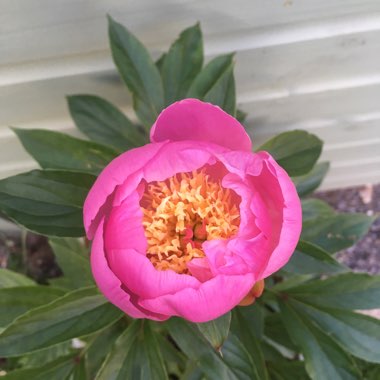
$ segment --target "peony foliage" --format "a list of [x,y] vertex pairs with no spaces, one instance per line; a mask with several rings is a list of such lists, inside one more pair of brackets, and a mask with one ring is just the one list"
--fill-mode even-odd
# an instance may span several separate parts
[[[4,379],[108,380],[113,379],[246,379],[267,380],[310,379],[317,380],[380,379],[380,321],[364,314],[364,310],[380,308],[380,277],[353,272],[336,260],[335,253],[351,246],[367,232],[375,218],[362,214],[337,214],[325,203],[312,197],[329,169],[329,163],[318,161],[324,143],[317,137],[303,130],[281,133],[252,152],[249,138],[235,118],[244,123],[245,114],[236,105],[233,54],[217,56],[204,65],[202,33],[199,24],[184,30],[168,50],[155,62],[143,44],[122,25],[109,18],[109,34],[112,56],[121,77],[131,95],[136,118],[132,119],[106,100],[94,95],[74,95],[67,98],[70,113],[78,129],[86,138],[82,139],[51,131],[14,129],[21,143],[42,168],[0,180],[0,210],[10,219],[31,231],[48,236],[63,275],[42,286],[20,273],[5,269],[0,270],[0,356]],[[174,272],[169,285],[160,283],[166,277],[155,278],[142,264],[133,272],[128,262],[110,253],[124,248],[126,240],[141,248],[141,242],[118,219],[117,201],[130,213],[139,191],[138,184],[126,195],[136,179],[123,169],[134,165],[141,170],[141,178],[162,181],[173,175],[173,167],[182,166],[182,172],[190,172],[206,164],[221,162],[231,178],[247,176],[248,160],[255,168],[256,177],[246,182],[261,187],[261,197],[268,199],[260,213],[262,229],[272,227],[273,239],[254,247],[258,264],[246,262],[227,247],[216,249],[214,266],[205,269],[201,257],[191,279],[186,281],[184,295],[177,304],[169,300],[175,298],[180,274]],[[219,132],[177,132],[170,122],[170,104],[183,100],[175,106],[207,107],[223,116]],[[186,238],[195,236],[198,240],[187,240],[191,252],[196,251],[204,226],[198,223]],[[196,288],[215,280],[216,285],[204,299],[191,296]],[[239,243],[245,247],[252,243],[253,221],[247,210],[245,240]],[[249,306],[235,306],[252,287],[253,291]],[[302,233],[298,241],[299,232],[298,196],[302,205]],[[145,292],[159,295],[159,300],[139,300]],[[152,177],[152,173],[159,173],[163,166],[168,174],[165,178]],[[90,259],[90,242],[84,238],[86,229],[88,238],[95,238]],[[85,228],[81,218],[86,197]],[[245,189],[248,197],[256,189],[247,185]],[[253,286],[265,277],[265,288]],[[146,149],[150,137],[154,147]],[[278,199],[292,199],[290,205]],[[159,156],[150,151],[161,148]],[[236,153],[240,144],[245,152]],[[163,288],[172,295],[161,295]],[[143,260],[134,253],[135,262]],[[254,138],[254,128],[247,131]],[[104,222],[110,232],[103,232]],[[115,280],[120,290],[115,292]]]

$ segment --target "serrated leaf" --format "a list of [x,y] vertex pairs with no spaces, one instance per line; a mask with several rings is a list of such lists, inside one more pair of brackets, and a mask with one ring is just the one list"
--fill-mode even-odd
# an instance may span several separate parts
[[113,348],[107,357],[96,377],[97,380],[152,379],[168,379],[168,377],[155,335],[148,321],[143,321],[135,320],[117,340]]
[[283,268],[283,270],[291,273],[302,274],[326,274],[344,272],[349,270],[337,261],[326,251],[314,244],[300,240],[290,260]]
[[82,206],[86,196],[96,177],[89,174],[65,171],[50,171],[33,170],[33,171],[6,178],[0,181],[0,209],[11,219],[30,230],[44,235],[59,236],[84,236],[82,216]]
[[202,323],[197,323],[198,328],[202,334],[210,343],[215,349],[219,350],[222,346],[224,342],[227,338],[230,328],[231,318],[231,313],[229,312],[224,315],[214,320],[208,322]]
[[0,356],[3,357],[15,356],[51,346],[71,339],[76,337],[80,337],[97,331],[113,323],[123,315],[122,312],[109,303],[101,294],[100,296],[95,288],[85,288],[74,291],[63,296],[48,304],[32,310],[19,317],[0,334]]
[[333,308],[338,308],[351,310],[356,309],[371,309],[380,308],[380,276],[372,276],[362,273],[345,273],[325,279],[316,279],[307,283],[288,289],[286,293],[302,302],[322,307]]
[[63,133],[53,131],[38,129],[19,129],[13,128],[14,131],[27,151],[39,164],[43,169],[55,169],[77,171],[96,175],[100,173],[109,162],[118,155],[118,152],[106,146],[89,141],[76,138]]
[[21,286],[36,286],[37,284],[31,279],[21,274],[4,268],[0,268],[0,289],[5,288],[9,288]]
[[158,70],[144,45],[130,32],[126,28],[109,17],[109,37],[113,59],[123,80],[132,94],[133,98],[133,106],[139,118],[148,131],[155,121],[158,115],[164,106],[164,95],[162,81]]
[[89,249],[85,249],[83,245],[79,243],[78,239],[60,238],[53,238],[48,241],[52,248],[59,266],[63,272],[63,277],[54,279],[49,281],[57,286],[61,286],[70,289],[77,289],[81,287],[89,286],[94,284],[93,278],[90,266]]
[[290,131],[282,133],[272,138],[257,149],[259,151],[266,151],[270,153],[281,167],[285,169],[290,176],[299,176],[304,175],[310,172],[321,154],[323,143],[318,137],[305,131],[299,130]]
[[171,46],[167,54],[163,56],[162,61],[157,65],[160,67],[165,93],[165,104],[169,105],[177,100],[184,99],[189,88],[194,79],[201,70],[203,63],[203,45],[201,29],[198,23],[197,24],[184,30],[176,41]]
[[21,287],[5,288],[0,289],[0,327],[4,327],[13,321],[17,317],[29,310],[48,303],[65,294],[64,290],[46,286],[19,286]]
[[313,324],[308,317],[296,310],[290,302],[280,302],[281,312],[281,317],[288,332],[291,338],[300,349],[305,358],[305,367],[310,377],[314,380],[324,380],[328,379],[341,380],[357,380],[360,375],[352,359],[337,343],[322,330]]
[[329,162],[322,162],[316,164],[309,173],[305,175],[291,178],[296,186],[297,191],[299,196],[303,197],[311,193],[315,190],[320,186],[328,171],[330,166]]
[[375,216],[369,216],[360,213],[354,214],[338,214],[325,217],[320,217],[310,220],[304,221],[302,230],[301,239],[308,241],[321,247],[329,252],[333,253],[351,246],[368,232],[371,225],[376,218]]
[[301,303],[297,301],[293,301],[298,308],[302,308],[303,311],[328,334],[335,338],[345,349],[353,355],[370,362],[380,363],[380,320],[364,315],[350,311],[328,308],[323,308],[318,306]]
[[191,86],[187,94],[187,97],[196,98],[210,102],[221,107],[228,113],[234,116],[236,111],[236,105],[235,84],[233,74],[233,54],[225,54],[217,57],[210,61],[197,76]]
[[69,111],[78,129],[92,140],[99,143],[111,146],[122,152],[131,148],[140,146],[146,143],[147,138],[129,118],[116,107],[106,100],[97,96],[91,95],[75,95],[67,97]]

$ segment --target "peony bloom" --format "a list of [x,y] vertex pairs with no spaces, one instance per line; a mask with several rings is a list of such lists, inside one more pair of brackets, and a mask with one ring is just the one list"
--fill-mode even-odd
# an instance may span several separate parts
[[298,241],[301,229],[301,206],[295,187],[285,171],[265,152],[251,153],[251,140],[239,122],[216,106],[193,99],[187,99],[173,104],[161,113],[151,131],[151,143],[124,153],[111,162],[102,172],[90,191],[84,205],[84,223],[88,238],[92,241],[91,264],[94,277],[99,288],[110,301],[132,317],[164,320],[172,316],[179,316],[194,322],[205,322],[221,316],[240,303],[248,304],[262,293],[263,279],[279,269],[288,261]]

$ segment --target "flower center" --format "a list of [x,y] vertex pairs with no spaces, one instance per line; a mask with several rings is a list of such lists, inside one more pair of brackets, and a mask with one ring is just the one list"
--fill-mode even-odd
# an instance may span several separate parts
[[237,233],[240,221],[239,207],[234,203],[231,190],[222,187],[220,181],[213,181],[204,169],[190,173],[182,173],[161,182],[153,182],[148,184],[141,201],[141,205],[143,213],[143,224],[148,245],[147,256],[158,271],[171,269],[180,274],[190,274],[186,264],[194,258],[201,258],[205,256],[202,247],[202,243],[207,240],[230,238]]

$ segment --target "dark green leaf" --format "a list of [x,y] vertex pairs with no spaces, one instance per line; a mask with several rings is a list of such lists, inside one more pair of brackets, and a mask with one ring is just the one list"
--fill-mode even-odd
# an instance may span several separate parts
[[283,269],[288,272],[300,274],[325,274],[343,272],[347,271],[348,269],[335,260],[330,254],[321,248],[315,245],[305,241],[299,241],[297,247],[290,260]]
[[252,365],[253,370],[252,379],[263,380],[268,379],[268,375],[265,364],[264,357],[261,347],[261,344],[254,330],[251,325],[251,321],[249,317],[244,311],[244,307],[238,307],[233,310],[233,332],[237,337],[241,343],[251,359]]
[[40,165],[43,169],[58,169],[83,172],[97,175],[118,153],[114,150],[101,144],[75,138],[63,133],[39,129],[13,129],[17,135],[24,147]]
[[0,327],[4,327],[14,320],[15,318],[29,310],[52,301],[57,298],[64,295],[65,291],[47,286],[19,286],[21,287],[5,288],[0,289]]
[[219,350],[222,346],[224,342],[227,338],[229,332],[231,320],[231,313],[229,312],[224,315],[214,320],[204,323],[198,323],[197,325],[200,331],[203,335],[211,344],[215,349]]
[[0,181],[0,208],[13,220],[18,223],[35,232],[46,235],[59,236],[84,236],[82,216],[82,206],[86,196],[96,177],[89,174],[64,171],[49,171],[33,170],[33,171],[4,179]]
[[[33,286],[37,284],[31,279],[21,274],[4,268],[0,268],[0,289],[4,288],[8,288],[22,286]],[[1,200],[1,196],[0,194],[0,198]]]
[[[265,313],[262,307],[256,302],[254,304],[247,306],[238,307],[238,308],[234,310],[238,310],[238,314],[244,319],[244,323],[247,328],[252,335],[256,336],[261,339],[263,335],[264,331],[264,323]],[[236,322],[237,318],[233,318],[233,322]]]
[[246,119],[247,115],[248,114],[244,111],[240,109],[237,109],[236,112],[236,118],[240,123],[244,123]]
[[165,367],[159,348],[156,337],[148,321],[141,321],[135,320],[117,340],[113,348],[110,352],[96,377],[96,380],[118,380],[131,379],[135,380],[144,379],[169,379]]
[[89,338],[88,348],[86,352],[87,362],[87,369],[90,379],[94,379],[96,374],[100,368],[106,357],[111,350],[116,340],[123,332],[125,328],[125,322],[123,319],[103,330],[94,337]]
[[76,289],[94,284],[90,266],[89,249],[84,247],[79,241],[78,239],[62,238],[55,238],[48,240],[53,250],[59,266],[63,270],[64,277],[59,278],[49,281],[53,284],[70,289]]
[[367,361],[380,363],[380,320],[361,314],[352,312],[352,311],[317,307],[293,301],[295,305],[310,317],[328,334],[335,338],[347,351],[356,356]]
[[176,41],[171,46],[168,52],[164,57],[162,63],[159,64],[165,92],[165,104],[168,105],[178,100],[185,98],[188,90],[192,82],[201,69],[203,64],[203,46],[201,29],[198,23],[197,24],[184,30]]
[[280,313],[273,313],[265,318],[265,336],[275,343],[280,345],[288,350],[295,352],[296,351],[296,347],[290,337],[287,331],[281,318]]
[[380,308],[380,276],[372,276],[362,273],[346,273],[325,279],[318,279],[287,290],[287,294],[289,294],[296,299],[306,303],[323,307],[349,309],[349,310],[358,309],[371,309]]
[[69,356],[63,357],[44,365],[40,367],[24,369],[16,370],[7,374],[1,379],[8,380],[17,380],[36,379],[40,380],[65,379],[70,375],[76,366],[76,362],[74,357],[71,355]]
[[235,376],[240,380],[246,379],[247,380],[262,380],[267,379],[266,370],[264,377],[259,377],[257,370],[257,361],[248,350],[248,347],[242,343],[241,339],[234,335],[235,334],[230,334],[222,349],[223,359],[226,364],[233,370]]
[[178,318],[172,318],[165,323],[171,335],[174,340],[179,347],[186,355],[190,360],[198,364],[200,369],[203,371],[207,378],[214,379],[231,379],[236,380],[255,379],[255,370],[252,360],[244,347],[240,344],[236,345],[236,338],[232,338],[228,346],[224,345],[222,349],[223,355],[227,355],[228,359],[224,360],[203,336],[195,325]]
[[304,196],[309,194],[319,187],[327,173],[329,169],[329,162],[320,162],[322,163],[317,163],[309,173],[305,175],[292,178],[294,183],[296,186],[299,196]]
[[305,369],[304,363],[300,361],[292,361],[280,360],[273,362],[268,362],[268,372],[269,370],[271,380],[310,380]]
[[258,148],[259,151],[267,151],[274,157],[278,164],[284,168],[290,176],[299,176],[304,175],[310,172],[321,154],[323,142],[316,136],[305,131],[296,130],[294,131],[284,132],[271,139]]
[[321,217],[329,217],[335,215],[335,213],[333,209],[325,202],[318,199],[305,199],[307,200],[302,200],[302,212],[303,222]]
[[197,76],[191,86],[187,94],[188,97],[201,99],[212,103],[218,105],[231,115],[235,115],[236,110],[235,87],[233,72],[233,54],[227,54],[225,55],[219,56],[210,61],[205,67]]
[[312,323],[308,317],[298,311],[289,303],[281,302],[281,317],[288,332],[291,338],[300,349],[305,358],[305,367],[310,377],[314,380],[324,380],[329,379],[340,380],[356,380],[360,377],[358,371],[351,357],[345,353],[339,345],[327,334]]
[[112,305],[101,295],[100,296],[95,288],[87,288],[74,291],[48,304],[32,310],[18,318],[3,331],[0,336],[0,357],[16,356],[60,343],[76,337],[84,336],[99,330],[113,323],[123,315],[121,311],[117,309]]
[[325,217],[320,217],[310,220],[304,221],[301,237],[302,239],[318,245],[329,252],[334,253],[340,250],[350,247],[367,233],[371,225],[376,218],[362,214],[356,213],[358,214],[342,214]]
[[111,146],[121,151],[140,146],[146,143],[146,138],[132,121],[117,108],[106,100],[94,95],[74,95],[67,98],[70,113],[78,128],[93,141]]
[[109,16],[109,37],[113,59],[123,80],[133,95],[133,106],[139,118],[148,131],[155,121],[158,115],[164,106],[164,95],[162,81],[158,70],[146,49],[140,41],[122,25],[116,22]]

